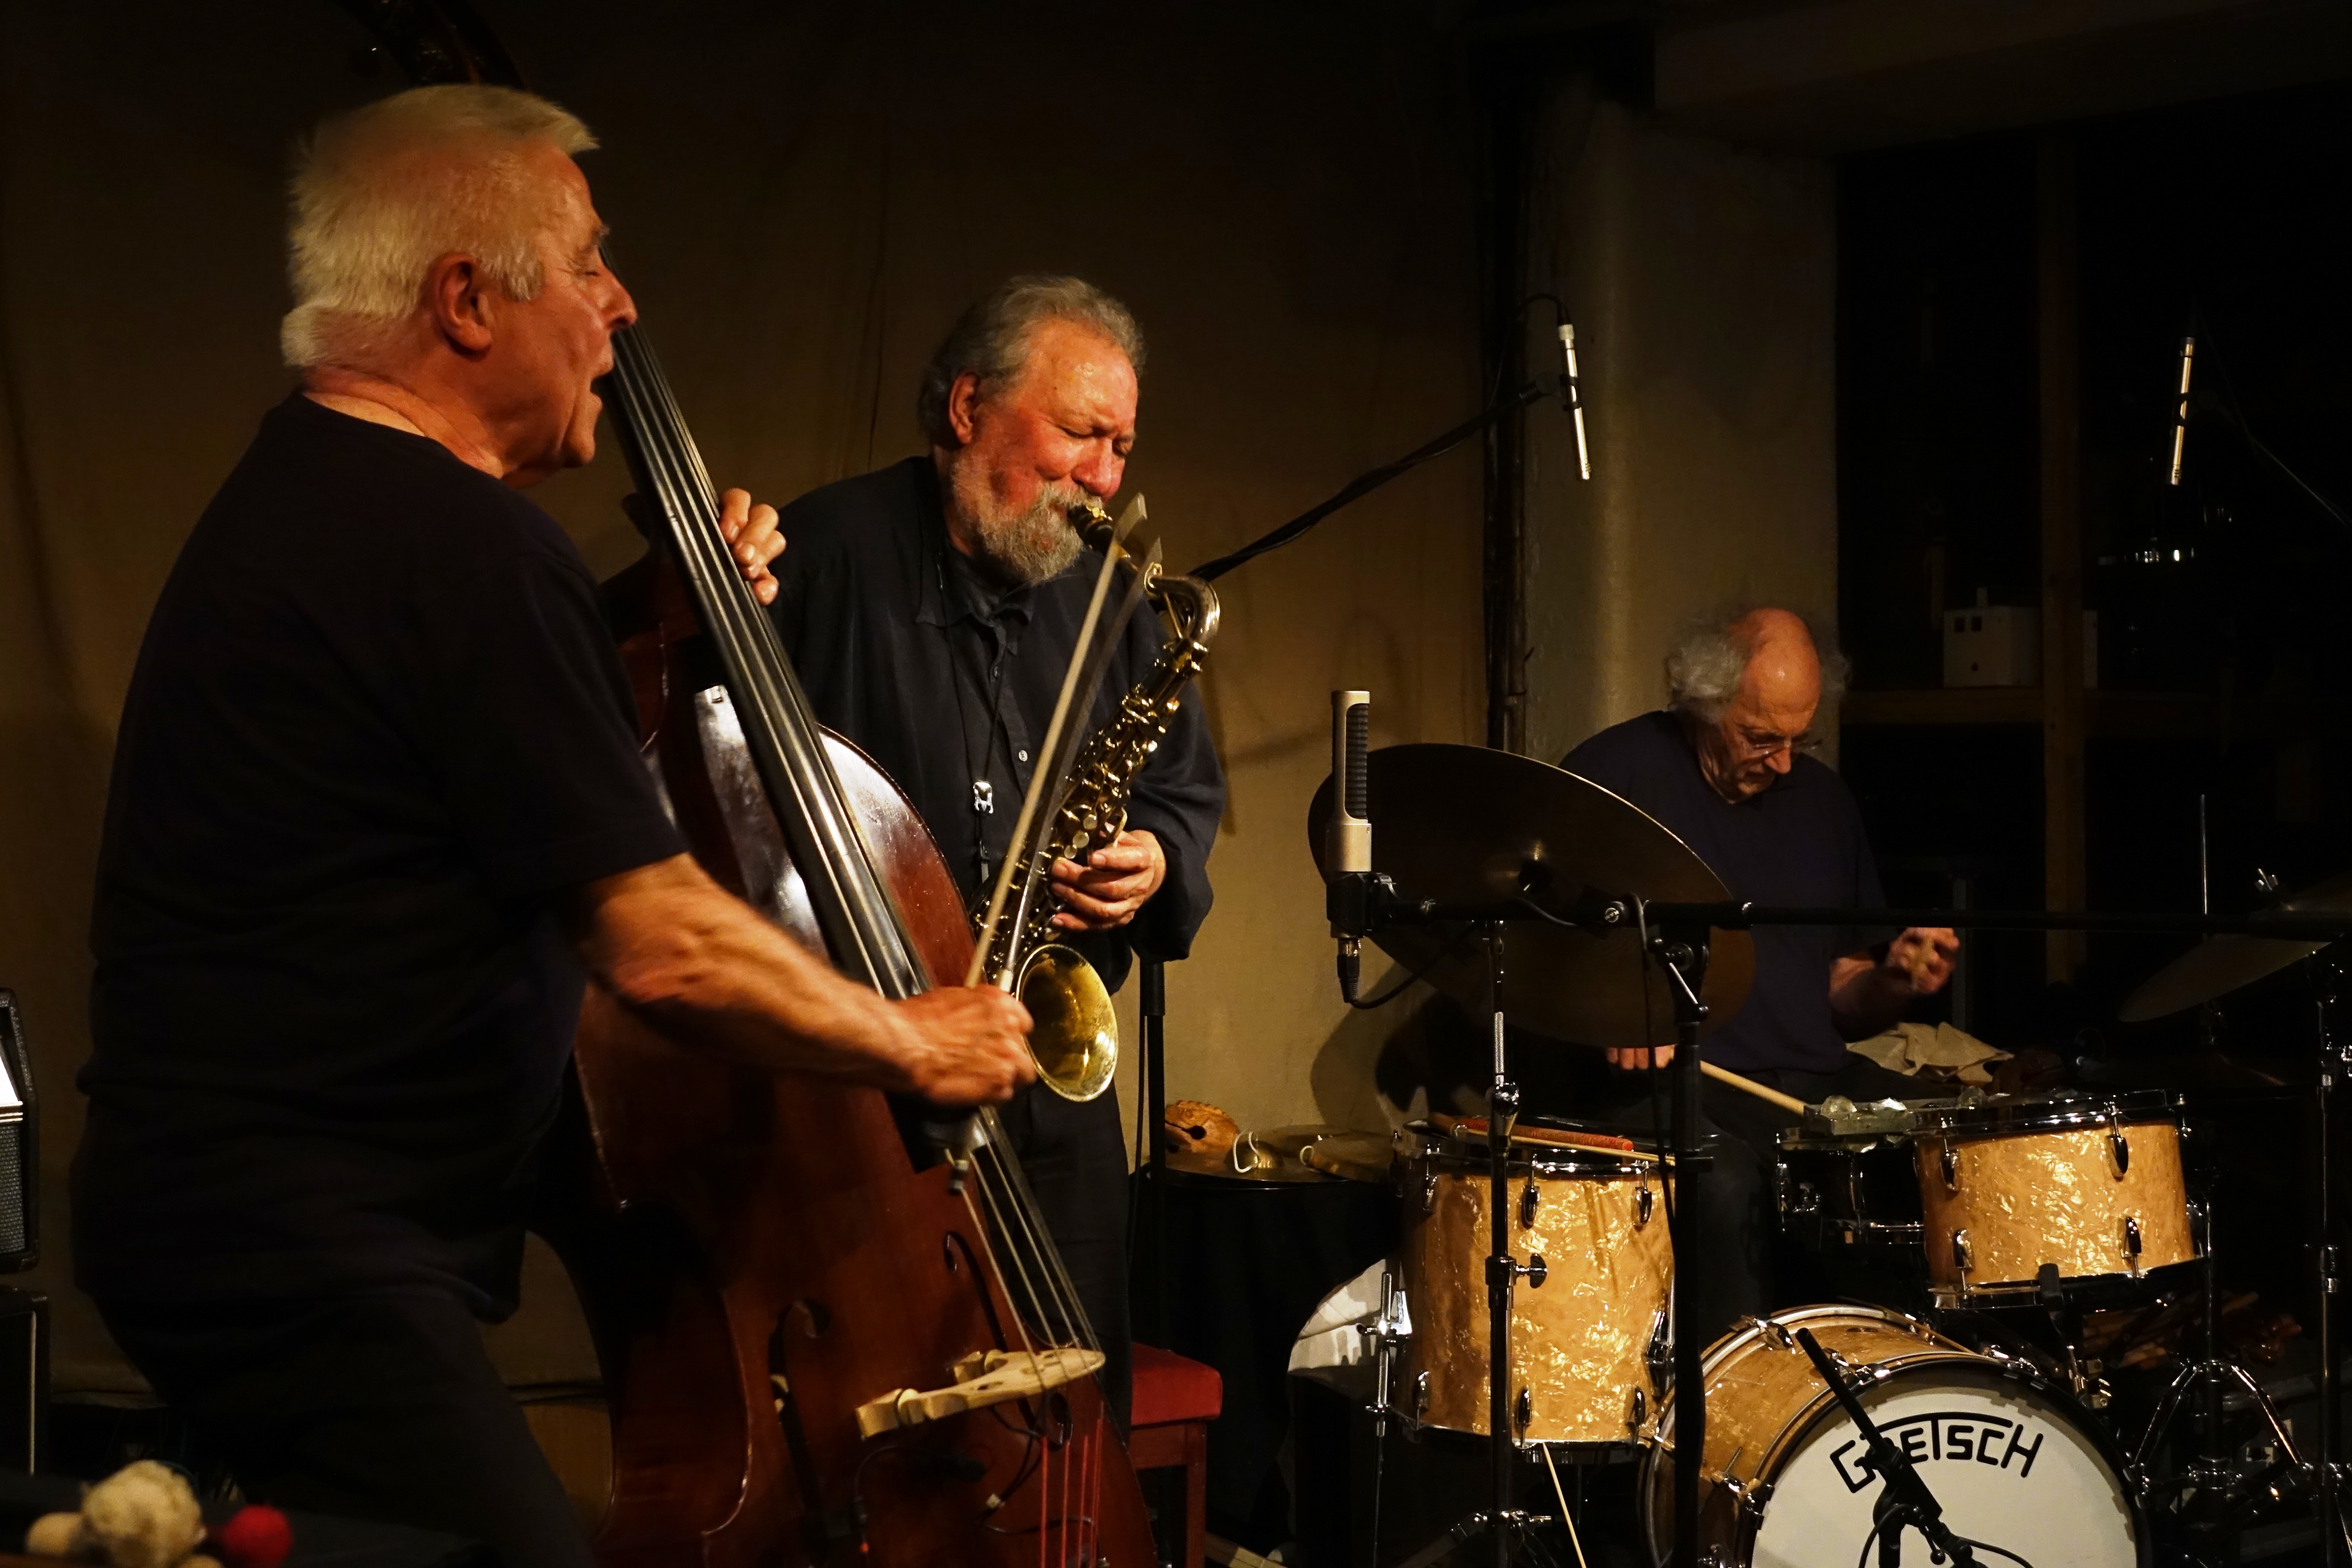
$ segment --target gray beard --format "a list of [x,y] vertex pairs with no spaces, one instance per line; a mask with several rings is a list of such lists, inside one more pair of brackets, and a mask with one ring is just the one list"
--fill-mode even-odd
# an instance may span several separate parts
[[1014,513],[998,510],[980,476],[959,469],[950,480],[954,501],[973,527],[981,563],[1008,586],[1024,586],[1043,582],[1066,570],[1083,547],[1082,538],[1066,520],[1069,510],[1083,503],[1084,496],[1073,487],[1044,486],[1030,506]]

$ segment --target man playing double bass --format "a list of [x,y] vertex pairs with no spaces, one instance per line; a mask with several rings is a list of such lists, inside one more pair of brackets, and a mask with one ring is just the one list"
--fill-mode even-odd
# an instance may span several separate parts
[[[1002,865],[1090,595],[1097,557],[1083,553],[1068,510],[1117,494],[1135,436],[1143,339],[1130,312],[1104,291],[1076,277],[1012,278],[963,313],[934,353],[919,382],[916,413],[929,452],[813,492],[785,508],[775,618],[819,719],[867,751],[909,796],[939,842],[969,904],[985,896]],[[1115,989],[1134,949],[1165,959],[1183,958],[1212,901],[1205,864],[1225,803],[1223,776],[1196,700],[1188,697],[1133,785],[1128,831],[1080,866],[1063,860],[1050,873],[1063,907],[1054,920]],[[1115,1095],[1073,1104],[1039,1083],[1016,1097],[1003,1119],[1107,1355],[1104,1391],[1123,1420],[1129,1405],[1130,1338],[1126,1262],[1126,1163]],[[1159,617],[1140,614],[1108,667],[1093,713],[1071,716],[1092,731],[1151,667],[1160,647]]]
[[[477,1324],[511,1312],[541,1138],[553,1118],[586,974],[688,1049],[963,1104],[1003,1100],[1031,1076],[1021,1006],[995,990],[943,989],[896,1005],[848,982],[709,880],[688,858],[638,754],[631,698],[584,564],[522,488],[590,458],[610,338],[635,309],[599,256],[601,227],[573,155],[593,144],[581,122],[544,100],[495,87],[432,87],[393,97],[326,126],[299,159],[291,238],[296,300],[282,336],[303,387],[273,411],[189,538],[153,614],[121,718],[96,892],[90,1109],[73,1186],[76,1273],[134,1363],[224,1456],[249,1496],[294,1507],[436,1527],[489,1541],[509,1568],[586,1564],[583,1535],[480,1342]],[[725,520],[745,576],[772,599],[775,514],[730,490]]]

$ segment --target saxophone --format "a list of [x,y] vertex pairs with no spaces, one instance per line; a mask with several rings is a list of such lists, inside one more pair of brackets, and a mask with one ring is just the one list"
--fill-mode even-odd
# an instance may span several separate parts
[[[1020,997],[1034,1017],[1031,1047],[1042,1083],[1066,1099],[1082,1101],[1098,1097],[1112,1082],[1118,1054],[1118,1027],[1108,991],[1090,963],[1062,941],[1051,920],[1061,907],[1045,884],[1045,871],[1059,858],[1082,864],[1090,853],[1114,842],[1124,829],[1134,780],[1167,734],[1187,686],[1198,676],[1219,625],[1218,596],[1206,582],[1163,574],[1156,563],[1146,568],[1145,596],[1170,631],[1150,672],[1124,696],[1111,720],[1087,739],[1072,765],[1068,788],[1028,854],[1016,851],[1003,913],[992,932],[985,928],[986,902],[973,911],[988,955],[983,972]],[[1092,545],[1108,547],[1111,521],[1097,505],[1073,509],[1071,522]]]

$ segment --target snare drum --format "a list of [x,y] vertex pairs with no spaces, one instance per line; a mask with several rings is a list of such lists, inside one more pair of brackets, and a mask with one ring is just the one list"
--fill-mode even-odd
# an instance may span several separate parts
[[2152,1269],[2193,1261],[2202,1255],[2191,1230],[2179,1146],[2179,1098],[2143,1091],[2104,1098],[1988,1104],[1923,1110],[1917,1115],[1913,1148],[1931,1292],[1937,1305],[1983,1304],[2032,1294],[2045,1263],[2068,1283],[2138,1280]]
[[[1696,1561],[1740,1568],[1817,1568],[1873,1561],[1873,1514],[1881,1489],[1864,1443],[1792,1335],[1801,1326],[1870,1382],[1858,1396],[1885,1435],[1911,1458],[1955,1533],[2005,1551],[1978,1554],[1983,1563],[2010,1552],[2042,1568],[2136,1568],[2149,1557],[2140,1523],[2121,1482],[2122,1457],[2067,1398],[2020,1367],[1970,1352],[1915,1320],[1878,1309],[1822,1306],[1754,1321],[1709,1347],[1702,1365],[1706,1405]],[[1667,1562],[1674,1542],[1674,1409],[1671,1402],[1658,1422],[1658,1443],[1643,1464],[1644,1523],[1654,1562]],[[1926,1547],[1915,1535],[1905,1542],[1905,1561],[1925,1562]]]
[[[1661,1177],[1652,1163],[1604,1152],[1560,1150],[1511,1160],[1509,1235],[1514,1261],[1541,1268],[1541,1279],[1521,1278],[1512,1289],[1513,1437],[1528,1441],[1621,1447],[1636,1442],[1655,1409],[1671,1368],[1667,1303],[1673,1260]],[[1489,1171],[1483,1160],[1431,1149],[1400,1163],[1404,1217],[1401,1268],[1412,1323],[1399,1404],[1423,1426],[1482,1435],[1490,1431],[1488,1388],[1489,1314],[1484,1272],[1490,1249]]]

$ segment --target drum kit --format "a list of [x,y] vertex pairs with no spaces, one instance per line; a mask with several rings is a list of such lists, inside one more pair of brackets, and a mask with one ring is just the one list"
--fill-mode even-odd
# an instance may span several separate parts
[[[2352,1562],[2336,1498],[2336,1352],[2321,1311],[2318,1429],[2300,1445],[2255,1376],[2222,1355],[2214,1336],[2217,1258],[2182,1150],[2191,1106],[2175,1091],[2075,1089],[2019,1096],[1924,1083],[1916,1100],[1805,1106],[1770,1155],[1780,1224],[1802,1246],[1848,1260],[1876,1259],[1900,1299],[1804,1306],[1748,1320],[1708,1345],[1679,1331],[1675,1279],[1711,1266],[1674,1226],[1677,1195],[1690,1204],[1709,1163],[1696,1134],[1697,1037],[1738,1008],[1753,972],[1749,924],[2044,926],[2208,933],[2130,999],[2126,1020],[2200,1005],[2352,935],[2352,879],[2243,919],[1757,909],[1734,903],[1699,858],[1655,820],[1587,780],[1521,756],[1469,747],[1348,742],[1343,693],[1333,771],[1310,811],[1350,1002],[1356,943],[1364,939],[1492,1023],[1493,1074],[1484,1119],[1431,1118],[1397,1133],[1390,1170],[1402,1226],[1377,1313],[1363,1324],[1374,1430],[1489,1444],[1491,1497],[1410,1563],[1585,1561],[1559,1473],[1565,1465],[1638,1464],[1633,1520],[1617,1522],[1660,1563],[1790,1568],[1899,1560],[1909,1533],[1915,1561],[2109,1568],[2202,1559],[2219,1536],[2170,1530],[2311,1503],[2327,1563]],[[1598,1128],[1519,1117],[1502,1025],[1600,1047],[1678,1043],[1675,1136],[1644,1145]],[[2084,1335],[2088,1313],[2201,1300],[2205,1342],[2129,1433]],[[1559,1515],[1511,1506],[1518,1457],[1549,1471]],[[2323,1303],[2336,1288],[2323,1198],[2313,1247]],[[2326,1171],[2325,1094],[2337,1058],[2322,1040],[2320,1169]],[[2168,1447],[2185,1411],[2196,1452]],[[1378,854],[1368,841],[1371,801],[1381,804]],[[1552,1550],[1563,1525],[1574,1555]]]

